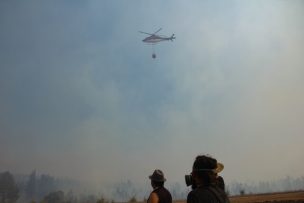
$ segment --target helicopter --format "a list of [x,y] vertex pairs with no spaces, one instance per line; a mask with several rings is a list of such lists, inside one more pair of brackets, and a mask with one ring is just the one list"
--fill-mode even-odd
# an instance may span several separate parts
[[[157,33],[161,30],[163,29],[161,28],[159,29],[155,32],[153,34],[145,32],[139,31],[139,32],[144,34],[151,35],[147,37],[142,40],[143,42],[152,44],[153,45],[159,42],[164,41],[173,41],[174,38],[175,40],[174,34],[173,34],[169,37],[160,35],[156,35],[156,33]],[[156,55],[153,50],[152,58],[155,59],[156,57]]]

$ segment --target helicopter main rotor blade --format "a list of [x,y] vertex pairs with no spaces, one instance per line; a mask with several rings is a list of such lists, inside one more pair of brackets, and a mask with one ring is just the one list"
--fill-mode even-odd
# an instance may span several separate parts
[[154,33],[155,34],[161,30],[163,28],[161,28]]
[[140,31],[138,32],[149,35],[154,35],[152,34]]

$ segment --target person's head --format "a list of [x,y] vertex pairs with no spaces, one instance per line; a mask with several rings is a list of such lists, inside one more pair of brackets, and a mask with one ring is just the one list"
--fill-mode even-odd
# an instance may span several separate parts
[[149,176],[149,178],[151,181],[151,185],[153,188],[160,187],[164,186],[164,183],[166,180],[162,171],[158,169],[156,169],[153,173],[153,174]]
[[211,157],[211,156],[204,155],[201,155],[197,156],[193,164],[192,171],[192,175],[194,183],[193,186],[199,185],[208,186],[215,183],[216,177],[216,173],[214,172],[217,167],[217,160]]

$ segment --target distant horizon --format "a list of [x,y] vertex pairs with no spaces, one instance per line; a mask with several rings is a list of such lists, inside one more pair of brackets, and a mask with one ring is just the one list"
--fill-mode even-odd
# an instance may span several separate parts
[[[48,175],[56,179],[68,180],[80,182],[86,182],[97,183],[97,181],[98,181],[100,184],[102,180],[94,180],[79,179],[67,176],[58,176],[48,173],[42,172],[35,170],[30,171],[32,172],[27,173],[15,173],[9,170],[2,170],[4,171],[0,171],[0,173],[7,172],[9,172],[15,176],[28,176],[33,172],[36,171],[36,175]],[[284,176],[272,179],[260,180],[253,180],[239,181],[236,179],[229,182],[233,182],[248,183],[267,182],[271,182],[280,180],[288,178],[296,179],[300,178],[304,178],[304,174],[303,176],[296,176],[286,175]],[[131,179],[125,178],[126,179],[122,179],[119,181],[109,182],[105,182],[106,184],[111,183],[115,183],[123,181],[132,181]],[[147,178],[143,181],[146,182],[147,182],[150,187],[150,183],[147,175]],[[184,175],[188,175],[186,174],[185,173],[182,177],[184,178]],[[185,184],[184,181],[183,183]],[[169,179],[168,181],[170,181]]]
[[[95,182],[91,181],[79,180],[71,178],[63,177],[57,177],[50,174],[46,174],[35,171],[37,178],[42,175],[47,175],[53,177],[57,181],[64,183],[68,181],[71,187],[71,188],[64,186],[67,188],[58,188],[54,191],[61,190],[66,191],[73,191],[73,188],[79,188],[75,192],[79,195],[83,193],[79,191],[85,190],[86,194],[101,195],[105,197],[114,199],[121,198],[114,195],[117,187],[121,190],[126,190],[126,194],[127,193],[134,190],[137,195],[134,197],[143,199],[148,197],[147,196],[152,189],[149,182],[145,185],[138,184],[129,179],[122,180],[118,182],[106,183],[101,182],[96,180]],[[287,176],[280,179],[268,181],[264,180],[260,180],[245,182],[240,182],[236,180],[226,183],[226,188],[230,195],[240,195],[239,193],[241,189],[245,191],[245,194],[257,194],[270,193],[281,192],[285,191],[288,192],[295,191],[304,190],[304,176],[298,177],[293,177]],[[173,182],[166,181],[165,185],[172,193],[175,200],[180,199],[183,195],[185,198],[191,187],[186,187],[185,183]],[[20,176],[27,177],[31,174],[17,174],[11,173],[16,177]]]

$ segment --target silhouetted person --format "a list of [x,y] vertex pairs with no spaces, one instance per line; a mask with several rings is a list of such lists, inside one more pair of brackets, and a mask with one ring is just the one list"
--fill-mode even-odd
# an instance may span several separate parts
[[203,155],[199,155],[201,156],[197,156],[193,164],[191,176],[186,177],[186,184],[188,185],[192,184],[192,191],[190,191],[187,197],[187,203],[229,203],[229,199],[223,189],[221,189],[218,183],[217,174],[217,166],[218,168],[217,160],[209,156]]
[[162,171],[158,169],[156,169],[153,173],[153,174],[148,177],[151,179],[151,185],[153,189],[153,190],[150,194],[149,199],[148,197],[147,203],[172,203],[172,197],[169,191],[164,187],[164,183],[166,180]]

